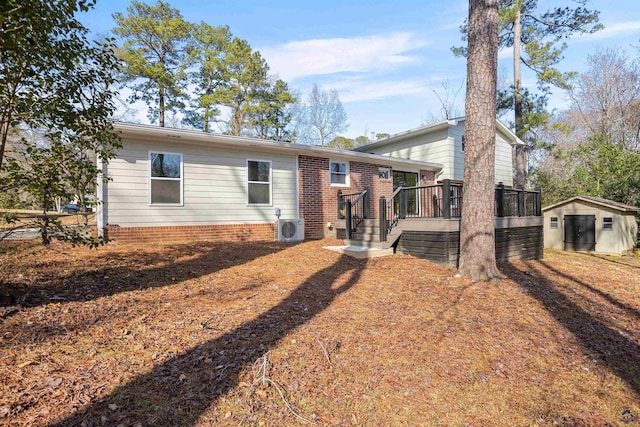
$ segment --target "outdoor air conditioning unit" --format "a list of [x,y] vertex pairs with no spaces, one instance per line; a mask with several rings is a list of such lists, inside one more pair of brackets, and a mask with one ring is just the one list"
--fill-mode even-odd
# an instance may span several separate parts
[[304,219],[277,219],[276,236],[276,240],[283,242],[296,242],[304,240]]

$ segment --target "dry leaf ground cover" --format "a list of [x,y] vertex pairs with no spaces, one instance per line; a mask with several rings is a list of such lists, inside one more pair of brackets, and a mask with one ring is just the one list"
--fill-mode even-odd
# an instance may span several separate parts
[[48,249],[29,243],[0,245],[0,281],[3,297],[0,324],[0,424],[15,426],[232,426],[334,425],[341,426],[502,426],[555,425],[585,426],[630,425],[640,419],[640,263],[637,258],[611,258],[559,252],[546,253],[544,260],[501,265],[507,277],[501,284],[470,283],[450,270],[404,255],[360,261],[321,249],[336,241],[315,241],[298,244],[268,243],[187,243],[175,245],[111,245],[92,251],[55,243]]

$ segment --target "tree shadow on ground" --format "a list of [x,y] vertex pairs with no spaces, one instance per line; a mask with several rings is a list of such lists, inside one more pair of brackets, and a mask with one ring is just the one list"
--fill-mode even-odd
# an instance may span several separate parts
[[603,255],[599,255],[595,253],[588,253],[584,254],[607,262],[637,269],[640,269],[640,264],[635,265],[630,263],[622,262],[622,258],[618,259],[615,259],[610,256]]
[[588,312],[562,292],[558,285],[546,279],[542,268],[549,268],[552,272],[589,288],[590,286],[573,277],[555,270],[543,261],[527,262],[527,270],[531,276],[527,277],[521,269],[510,263],[502,264],[504,271],[524,288],[526,292],[540,302],[550,314],[579,340],[584,351],[588,356],[607,368],[626,383],[635,393],[640,394],[640,346],[619,332],[605,325],[603,321],[598,319],[596,314]]
[[572,282],[603,298],[613,305],[632,314],[637,318],[640,319],[640,311],[632,307],[627,305],[608,294],[584,282],[553,267],[546,262],[540,261],[541,264],[556,275]]
[[366,264],[367,260],[358,260],[342,255],[336,263],[312,275],[279,304],[264,312],[251,321],[217,338],[203,343],[155,367],[151,372],[139,376],[98,401],[60,421],[50,425],[50,427],[77,426],[83,423],[100,425],[101,416],[107,416],[110,424],[125,424],[192,426],[202,414],[222,396],[238,385],[238,377],[242,369],[252,364],[265,354],[291,331],[305,324],[328,307],[339,295],[347,291],[357,283]]
[[[98,258],[103,267],[96,269],[86,269],[81,267],[64,275],[41,275],[37,277],[37,283],[27,282],[17,278],[7,278],[4,287],[11,290],[11,298],[17,305],[25,308],[60,302],[84,302],[129,291],[163,287],[213,273],[217,271],[246,263],[260,257],[287,249],[293,244],[274,242],[236,242],[195,242],[162,246],[143,251],[136,249],[136,253],[126,252],[122,253],[106,252]],[[66,260],[36,263],[34,269],[47,270],[66,265]]]

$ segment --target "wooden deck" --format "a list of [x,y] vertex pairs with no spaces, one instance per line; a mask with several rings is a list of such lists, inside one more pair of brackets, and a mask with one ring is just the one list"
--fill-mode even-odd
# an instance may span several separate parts
[[[441,218],[407,218],[399,221],[398,225],[394,228],[395,235],[390,237],[387,242],[380,242],[377,238],[379,231],[375,224],[377,220],[373,219],[369,220],[354,233],[348,244],[357,244],[374,247],[393,247],[397,253],[407,254],[431,261],[438,264],[456,268],[459,259],[460,237],[460,218],[445,219]],[[543,255],[543,217],[535,216],[527,217],[509,217],[495,218],[496,226],[496,258],[500,261],[541,259]],[[336,225],[339,238],[346,239],[345,220],[337,220]]]

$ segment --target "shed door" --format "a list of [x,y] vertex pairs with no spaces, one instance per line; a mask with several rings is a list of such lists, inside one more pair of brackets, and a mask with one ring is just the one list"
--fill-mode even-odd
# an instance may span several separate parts
[[564,250],[587,251],[595,251],[595,215],[564,215]]

